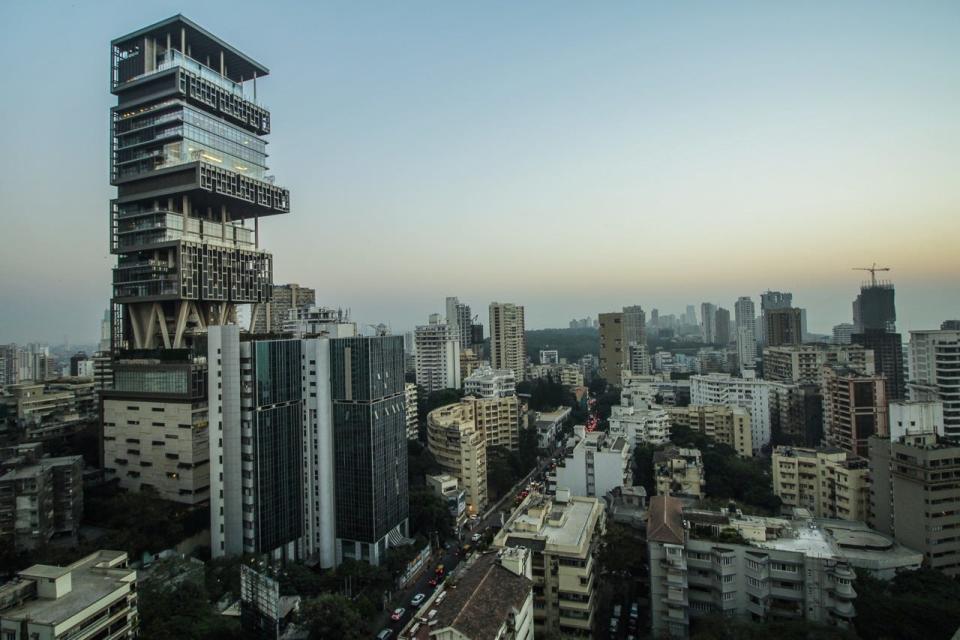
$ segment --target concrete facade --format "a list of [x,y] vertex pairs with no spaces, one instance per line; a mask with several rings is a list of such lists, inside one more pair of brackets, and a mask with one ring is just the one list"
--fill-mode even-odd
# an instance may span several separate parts
[[786,507],[797,507],[805,509],[818,518],[833,518],[867,522],[870,506],[870,483],[868,461],[851,455],[839,449],[819,449],[792,447],[777,447],[772,454],[773,490]]
[[534,492],[530,494],[511,515],[494,539],[493,545],[498,548],[523,547],[532,551],[532,566],[535,633],[537,637],[592,637],[596,607],[595,552],[600,539],[605,529],[605,515],[602,501],[596,498],[572,497],[565,491],[559,491],[553,500]]

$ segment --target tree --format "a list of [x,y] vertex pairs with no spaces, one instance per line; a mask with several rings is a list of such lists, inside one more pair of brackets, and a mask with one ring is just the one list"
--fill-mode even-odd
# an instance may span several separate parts
[[304,601],[301,606],[300,619],[308,627],[310,640],[360,640],[368,636],[369,631],[356,605],[348,599],[342,596],[334,594],[323,594]]
[[854,632],[815,624],[802,620],[784,621],[772,620],[759,622],[719,615],[710,615],[693,619],[690,640],[764,640],[775,637],[779,640],[856,640],[857,636]]
[[174,588],[154,580],[147,580],[140,588],[140,596],[138,600],[139,613],[141,618],[141,636],[153,640],[200,640],[208,638],[235,638],[239,633],[239,626],[236,620],[232,620],[216,613],[208,601],[208,595],[203,585],[190,581],[185,581]]
[[867,575],[859,575],[855,584],[857,598],[854,603],[857,614],[854,625],[860,637],[873,639],[936,640],[951,638],[960,624],[960,584],[955,580],[931,568],[923,568],[918,570],[898,573],[891,581],[883,581]]
[[411,488],[409,494],[409,510],[410,526],[413,532],[418,533],[429,539],[435,531],[441,539],[447,539],[453,535],[454,520],[445,501],[428,488]]
[[441,472],[441,468],[433,455],[425,445],[415,441],[408,441],[407,445],[408,465],[408,482],[410,487],[425,486],[425,475],[433,475]]
[[599,565],[604,573],[618,573],[626,571],[633,577],[642,577],[645,573],[645,559],[647,555],[647,547],[641,535],[637,531],[619,523],[609,523],[606,532],[602,538],[598,558]]

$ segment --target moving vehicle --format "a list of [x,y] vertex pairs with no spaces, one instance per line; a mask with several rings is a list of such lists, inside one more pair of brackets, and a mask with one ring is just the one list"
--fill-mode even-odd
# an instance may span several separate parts
[[426,596],[422,593],[417,593],[411,600],[411,606],[417,607],[425,600]]

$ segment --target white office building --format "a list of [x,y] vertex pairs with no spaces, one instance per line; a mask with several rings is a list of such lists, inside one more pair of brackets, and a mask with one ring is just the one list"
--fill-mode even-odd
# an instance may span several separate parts
[[943,419],[945,436],[955,438],[960,437],[960,330],[950,329],[911,331],[909,351],[911,381],[908,385],[910,400],[941,401],[943,405]]

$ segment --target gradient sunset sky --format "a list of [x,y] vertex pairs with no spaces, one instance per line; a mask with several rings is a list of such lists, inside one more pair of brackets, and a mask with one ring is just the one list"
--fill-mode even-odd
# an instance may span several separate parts
[[457,295],[486,321],[487,303],[498,300],[525,304],[528,328],[565,326],[569,320],[635,303],[670,314],[707,300],[732,310],[735,298],[774,289],[793,291],[795,305],[807,308],[809,330],[822,332],[851,319],[850,305],[865,274],[850,269],[876,262],[893,267],[901,331],[934,327],[960,313],[960,2],[844,3],[454,2],[49,2],[12,0],[0,4],[4,140],[0,163],[0,212],[4,240],[0,258],[0,341],[93,342],[109,296],[108,203],[115,191],[108,185],[109,40],[180,12],[270,68],[258,97],[273,113],[270,170],[291,191],[292,213],[261,221],[261,245],[274,253],[275,280],[316,287],[321,304],[352,308],[355,320],[408,330],[442,308],[445,295]]

